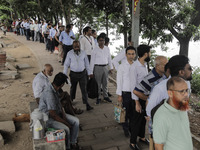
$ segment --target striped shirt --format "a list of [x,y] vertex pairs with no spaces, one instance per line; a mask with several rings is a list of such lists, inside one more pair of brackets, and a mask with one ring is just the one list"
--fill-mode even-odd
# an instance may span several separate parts
[[139,82],[135,88],[135,90],[140,92],[146,95],[149,95],[151,91],[152,88],[160,82],[165,79],[166,79],[166,76],[165,75],[161,76],[156,72],[155,68],[153,68],[152,71],[151,71],[144,77],[140,83]]

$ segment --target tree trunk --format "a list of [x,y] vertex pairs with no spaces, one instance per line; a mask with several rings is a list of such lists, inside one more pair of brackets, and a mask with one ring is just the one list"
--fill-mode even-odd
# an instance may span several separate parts
[[62,0],[59,0],[60,6],[62,10],[64,18],[65,18],[66,23],[67,25],[67,20],[68,20],[65,10],[65,8],[62,2]]
[[108,17],[108,13],[106,13],[106,32],[107,38],[109,33],[108,30],[108,20],[109,22]]
[[180,47],[180,49],[179,54],[182,55],[188,56],[189,44],[190,38],[186,37],[188,38],[183,38],[179,39]]
[[124,37],[124,47],[127,47],[127,42],[128,44],[127,39],[127,27],[126,14],[126,0],[123,0],[123,19],[124,23],[123,21],[124,27],[123,31]]
[[68,3],[67,11],[67,15],[66,24],[70,24],[71,22],[71,10],[72,4],[71,6],[72,1],[70,0]]

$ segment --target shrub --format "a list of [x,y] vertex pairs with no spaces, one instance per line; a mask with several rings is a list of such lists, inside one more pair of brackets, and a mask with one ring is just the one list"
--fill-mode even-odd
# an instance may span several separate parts
[[192,74],[193,78],[191,82],[191,86],[192,92],[198,95],[199,97],[200,95],[200,67],[194,67],[193,70],[193,76]]

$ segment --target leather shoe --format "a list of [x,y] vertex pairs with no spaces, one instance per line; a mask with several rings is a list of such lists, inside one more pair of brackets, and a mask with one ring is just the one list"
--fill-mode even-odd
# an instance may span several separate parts
[[145,140],[142,140],[140,137],[139,140],[140,142],[145,144],[148,145],[149,145],[149,140],[145,138]]
[[89,111],[93,109],[94,108],[89,105],[88,104],[86,110]]
[[133,150],[140,150],[138,146],[137,145],[136,143],[133,147],[130,143],[129,147]]
[[96,105],[100,104],[101,99],[98,99],[97,97]]
[[109,97],[105,97],[104,100],[105,101],[111,103],[112,103],[112,99],[111,101]]

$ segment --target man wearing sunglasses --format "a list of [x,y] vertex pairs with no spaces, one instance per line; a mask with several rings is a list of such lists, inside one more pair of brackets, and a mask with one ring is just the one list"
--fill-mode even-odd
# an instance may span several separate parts
[[189,101],[190,89],[188,89],[188,86],[184,79],[176,76],[177,77],[173,77],[167,81],[167,92],[169,96],[169,99],[165,100],[164,104],[161,105],[157,110],[153,118],[153,138],[155,142],[155,149],[158,150],[193,150],[193,146],[192,141],[190,129],[188,116],[187,111],[189,108]]

